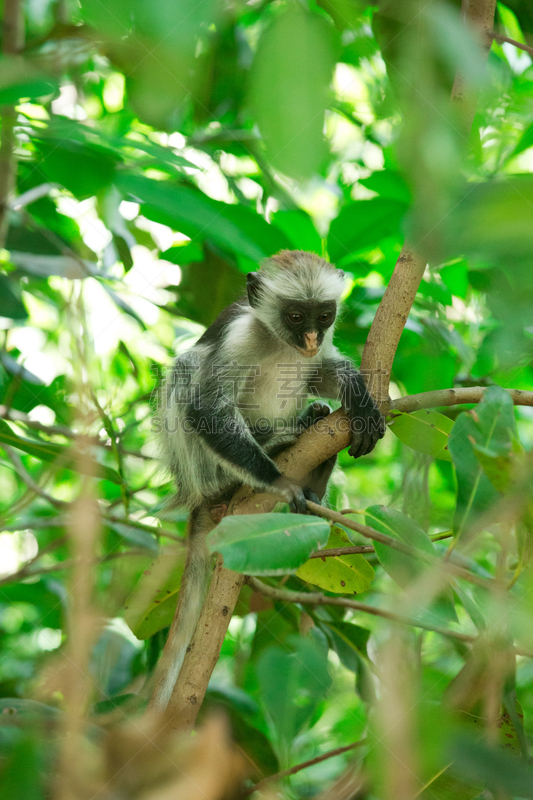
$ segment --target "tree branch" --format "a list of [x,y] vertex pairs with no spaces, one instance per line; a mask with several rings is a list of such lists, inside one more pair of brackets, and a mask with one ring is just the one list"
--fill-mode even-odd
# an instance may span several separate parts
[[378,531],[368,526],[349,519],[339,513],[307,500],[308,510],[312,513],[348,528],[370,539],[381,543],[399,552],[424,561],[442,574],[450,573],[471,583],[486,588],[491,588],[492,580],[483,579],[449,560],[445,562]]
[[498,34],[493,32],[492,36],[494,40],[501,44],[505,42],[510,44],[526,52],[533,57],[533,48],[525,44],[504,35]]
[[[369,390],[382,410],[388,410],[389,399],[388,392],[392,366],[401,335],[410,312],[426,265],[425,259],[419,256],[411,244],[406,243],[401,251],[390,281],[378,308],[366,341],[361,362],[361,371],[367,380]],[[484,50],[487,56],[492,42],[492,30],[496,0],[469,0],[465,15],[465,22],[483,42]],[[452,101],[460,103],[463,108],[463,120],[466,132],[470,129],[475,113],[476,99],[469,91],[463,75],[457,74],[453,85],[451,97]]]
[[370,392],[383,412],[387,410],[390,402],[388,393],[392,367],[398,344],[426,267],[426,261],[414,252],[409,245],[405,244],[398,259],[392,276],[375,315],[364,348],[360,368],[365,378]]
[[[426,408],[464,404],[475,404],[482,400],[487,387],[466,387],[439,390],[401,397],[392,401],[391,406],[392,411],[412,412]],[[533,392],[513,389],[506,389],[515,405],[533,406]]]
[[210,678],[219,656],[223,641],[244,581],[244,576],[223,567],[222,557],[218,555],[217,560],[206,598],[196,629],[185,658],[168,707],[171,716],[170,726],[181,731],[191,731],[205,695]]
[[268,586],[257,578],[251,576],[247,578],[247,582],[254,590],[271,599],[287,603],[297,603],[303,605],[333,605],[353,609],[405,625],[435,632],[443,636],[468,643],[474,642],[477,637],[462,633],[448,630],[439,626],[433,626],[397,613],[376,607],[348,598],[327,596],[321,593],[296,592],[282,588]]
[[245,790],[241,797],[247,797],[255,792],[266,788],[271,782],[276,781],[294,774],[302,770],[349,751],[366,744],[368,740],[360,740],[360,741],[344,746],[336,748],[316,757],[271,775]]
[[8,455],[13,465],[15,471],[30,491],[44,499],[57,509],[67,509],[70,505],[69,503],[58,499],[49,494],[40,486],[34,480],[30,474],[26,471],[18,454],[12,447],[2,442],[2,447]]
[[[64,425],[46,425],[35,420],[30,419],[29,415],[11,408],[5,405],[0,405],[0,418],[17,423],[21,423],[31,429],[39,431],[51,436],[58,435],[75,441],[80,434]],[[121,448],[121,454],[152,461],[153,458],[138,451],[133,451]],[[93,437],[87,437],[90,443],[108,450],[113,450],[112,445],[102,441],[97,435]]]

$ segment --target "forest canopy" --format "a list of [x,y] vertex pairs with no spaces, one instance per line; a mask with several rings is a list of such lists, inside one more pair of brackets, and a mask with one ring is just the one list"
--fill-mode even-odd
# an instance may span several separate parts
[[[257,798],[405,800],[533,799],[533,579],[530,560],[533,544],[533,12],[527,0],[445,0],[366,3],[362,0],[83,0],[3,1],[1,30],[0,89],[0,800]],[[202,623],[221,639],[212,652],[200,637],[185,668],[198,684],[177,683],[174,704],[166,715],[147,712],[156,667],[173,620],[184,567],[187,512],[171,503],[173,482],[159,461],[154,419],[159,387],[175,356],[189,348],[225,307],[243,295],[247,274],[279,250],[313,251],[343,270],[348,280],[334,340],[342,354],[362,368],[388,422],[386,435],[371,454],[353,460],[342,437],[307,437],[308,459],[339,455],[325,507],[300,516],[276,502],[228,515],[208,536],[216,566]],[[292,452],[285,461],[296,471],[304,466]]]

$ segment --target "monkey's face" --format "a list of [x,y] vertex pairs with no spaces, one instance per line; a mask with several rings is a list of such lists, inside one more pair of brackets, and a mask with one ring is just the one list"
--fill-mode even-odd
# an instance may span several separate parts
[[331,300],[325,301],[304,301],[287,299],[280,302],[280,309],[279,330],[284,341],[295,349],[303,356],[307,358],[317,355],[322,345],[326,331],[332,326],[335,321],[337,311],[336,302]]

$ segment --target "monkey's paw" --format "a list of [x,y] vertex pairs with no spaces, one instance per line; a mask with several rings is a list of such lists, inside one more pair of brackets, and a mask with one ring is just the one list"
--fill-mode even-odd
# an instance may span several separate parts
[[384,436],[386,429],[385,419],[377,407],[374,406],[367,415],[362,415],[355,420],[356,424],[356,429],[353,434],[352,443],[348,451],[349,455],[355,458],[365,455],[371,452],[379,440]]
[[302,487],[282,475],[271,485],[275,492],[281,494],[289,503],[290,510],[294,513],[307,514],[307,502]]

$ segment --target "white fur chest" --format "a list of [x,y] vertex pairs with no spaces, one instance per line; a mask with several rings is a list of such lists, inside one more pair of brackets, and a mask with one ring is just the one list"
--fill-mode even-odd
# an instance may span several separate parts
[[292,350],[288,349],[276,357],[269,358],[250,370],[248,377],[238,397],[238,406],[246,419],[253,424],[261,418],[272,422],[295,419],[309,403],[309,382],[317,373],[317,366],[312,359],[303,359]]

